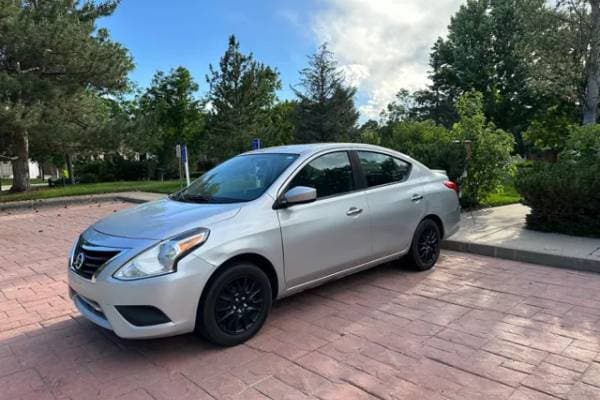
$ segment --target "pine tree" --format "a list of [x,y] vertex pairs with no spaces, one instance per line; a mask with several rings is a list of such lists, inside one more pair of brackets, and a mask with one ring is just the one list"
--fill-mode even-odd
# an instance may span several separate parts
[[250,149],[252,137],[259,137],[269,122],[269,112],[276,100],[276,92],[281,86],[277,71],[254,60],[252,53],[246,55],[241,53],[237,39],[232,35],[229,39],[228,47],[217,68],[210,65],[210,72],[206,79],[209,85],[208,103],[210,111],[208,123],[209,145],[211,157],[219,159],[227,158]]
[[299,99],[296,114],[296,136],[298,141],[305,142],[325,142],[346,141],[354,139],[357,133],[356,124],[359,116],[355,107],[353,99],[356,93],[356,88],[345,85],[343,75],[338,68],[332,52],[328,50],[327,45],[322,44],[315,55],[309,56],[309,66],[300,71],[301,78],[299,88],[293,88],[294,92]]
[[[12,191],[23,191],[29,189],[28,170],[30,130],[39,123],[45,109],[59,102],[68,102],[86,90],[104,93],[123,89],[126,85],[127,73],[133,65],[126,49],[111,40],[106,29],[98,29],[95,24],[97,19],[112,14],[119,2],[115,0],[77,2],[72,0],[35,1],[17,0],[0,0],[0,88],[0,136],[5,145],[0,152],[17,158],[13,161],[13,182]],[[52,137],[48,135],[45,140],[51,141]]]

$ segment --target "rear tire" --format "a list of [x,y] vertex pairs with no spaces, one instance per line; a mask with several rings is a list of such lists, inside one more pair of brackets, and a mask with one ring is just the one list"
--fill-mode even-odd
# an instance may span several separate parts
[[247,263],[240,263],[227,268],[214,279],[210,284],[198,307],[196,329],[200,336],[215,344],[223,346],[233,346],[244,342],[253,336],[260,330],[266,319],[272,305],[272,290],[269,279],[263,271],[255,265]]
[[430,219],[424,219],[417,227],[412,241],[410,250],[407,256],[407,260],[411,267],[420,271],[424,271],[433,267],[439,258],[441,243],[441,232],[437,223]]

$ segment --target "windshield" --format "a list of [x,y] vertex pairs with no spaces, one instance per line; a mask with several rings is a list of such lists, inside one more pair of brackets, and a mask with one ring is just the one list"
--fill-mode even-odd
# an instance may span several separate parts
[[213,203],[247,202],[255,199],[262,195],[267,189],[279,176],[299,155],[296,154],[260,153],[258,154],[241,155],[230,159],[212,169],[193,182],[186,188],[170,196],[171,199],[178,201]]

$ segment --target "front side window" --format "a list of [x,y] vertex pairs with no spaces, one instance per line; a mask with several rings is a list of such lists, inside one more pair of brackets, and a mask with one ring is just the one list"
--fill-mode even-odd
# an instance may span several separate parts
[[383,185],[396,182],[401,182],[408,178],[410,170],[410,164],[406,162],[388,155],[380,153],[359,151],[358,154],[363,171],[365,175],[368,187]]
[[349,192],[355,189],[352,169],[349,157],[347,152],[334,152],[319,157],[303,167],[301,171],[296,175],[288,187],[305,186],[315,188],[317,192],[317,197],[320,198]]
[[186,188],[172,195],[171,199],[178,201],[193,202],[216,203],[246,202],[259,198],[281,174],[298,156],[297,154],[262,153],[258,154],[241,155],[230,159],[212,169],[193,182]]

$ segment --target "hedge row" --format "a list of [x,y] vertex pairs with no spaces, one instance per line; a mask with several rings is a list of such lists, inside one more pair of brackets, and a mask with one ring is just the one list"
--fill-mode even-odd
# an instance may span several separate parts
[[[110,182],[117,181],[130,181],[160,179],[177,179],[180,173],[172,167],[168,168],[160,168],[157,164],[157,160],[130,160],[118,157],[111,157],[113,158],[102,160],[84,160],[75,164],[75,174],[77,182],[84,183]],[[215,163],[209,162],[199,163],[194,167],[202,169],[199,171],[191,171],[189,176],[193,179],[197,178],[205,171],[213,167]]]
[[522,196],[525,204],[531,207],[531,212],[527,217],[527,227],[536,230],[586,236],[600,237],[600,162],[598,158],[591,157],[577,160],[564,159],[554,163],[536,162],[531,166],[519,169],[516,176],[516,187]]
[[83,161],[75,164],[75,174],[81,183],[111,182],[114,181],[131,181],[157,178],[156,163],[154,160],[145,160],[141,161],[131,160],[117,157],[105,160]]

